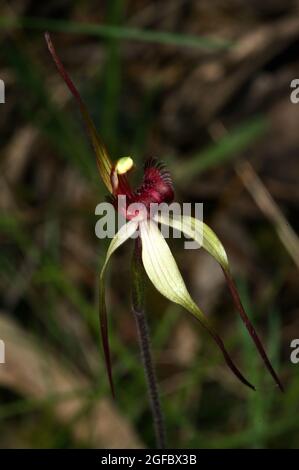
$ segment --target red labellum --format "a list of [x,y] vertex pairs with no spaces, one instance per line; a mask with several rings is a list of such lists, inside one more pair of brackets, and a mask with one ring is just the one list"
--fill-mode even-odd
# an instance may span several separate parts
[[[129,220],[138,215],[138,209],[136,209],[136,205],[140,204],[145,208],[148,215],[151,204],[171,203],[174,198],[174,193],[172,181],[170,174],[163,163],[153,158],[151,158],[145,163],[143,180],[140,186],[134,191],[122,191],[122,187],[119,187],[115,190],[113,202],[116,209],[118,209],[116,196],[126,196],[126,202],[125,217]],[[113,173],[110,178],[114,178]],[[133,203],[134,207],[130,208]]]

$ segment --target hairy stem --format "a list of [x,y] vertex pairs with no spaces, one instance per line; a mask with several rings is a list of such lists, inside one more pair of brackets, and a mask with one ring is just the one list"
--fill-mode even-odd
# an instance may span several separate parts
[[159,395],[158,383],[154,365],[153,363],[148,325],[144,308],[144,288],[145,274],[141,257],[141,241],[139,237],[135,243],[135,248],[132,263],[132,308],[136,323],[138,332],[139,343],[147,384],[148,392],[154,424],[156,437],[157,448],[164,449],[166,445],[165,429],[163,415]]

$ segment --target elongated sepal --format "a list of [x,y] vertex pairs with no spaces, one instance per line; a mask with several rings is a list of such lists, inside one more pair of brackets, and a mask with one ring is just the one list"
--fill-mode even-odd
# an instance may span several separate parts
[[77,101],[84,121],[92,144],[97,158],[97,164],[100,175],[109,192],[112,192],[110,177],[112,165],[109,155],[104,144],[100,138],[94,124],[84,103],[76,87],[64,67],[55,49],[52,41],[48,32],[45,33],[45,37],[49,51],[61,76],[72,94]]
[[281,391],[284,391],[282,384],[271,363],[268,357],[261,341],[253,325],[247,315],[241,301],[237,288],[230,272],[228,260],[224,247],[216,235],[211,228],[201,221],[188,216],[175,215],[171,218],[166,214],[157,214],[155,217],[157,221],[170,226],[182,232],[197,242],[217,260],[223,270],[225,277],[233,302],[253,341],[266,367]]
[[140,228],[142,243],[142,258],[143,264],[148,276],[158,291],[169,300],[182,306],[193,315],[210,334],[222,352],[226,362],[229,367],[242,383],[253,389],[255,388],[242,374],[232,360],[229,354],[226,350],[222,340],[210,324],[205,316],[192,299],[187,289],[170,249],[155,222],[151,220],[147,220],[140,223]]
[[265,365],[272,377],[275,382],[281,391],[284,392],[284,388],[268,357],[266,352],[260,339],[253,325],[247,315],[241,301],[237,288],[233,279],[229,271],[222,268],[233,300],[238,312],[248,331]]
[[223,269],[228,270],[229,266],[227,255],[225,250],[222,244],[216,235],[208,225],[201,221],[190,216],[183,216],[175,214],[170,214],[161,212],[163,213],[157,213],[154,217],[156,221],[174,228],[182,232],[187,236],[194,240],[214,257],[222,267]]
[[105,298],[105,272],[109,261],[111,256],[117,249],[120,246],[129,238],[131,237],[138,227],[138,223],[132,220],[122,227],[112,240],[109,246],[104,264],[100,274],[99,299],[99,311],[100,329],[105,362],[106,368],[111,390],[112,396],[115,397],[112,373],[111,359],[108,335],[108,331],[107,312]]

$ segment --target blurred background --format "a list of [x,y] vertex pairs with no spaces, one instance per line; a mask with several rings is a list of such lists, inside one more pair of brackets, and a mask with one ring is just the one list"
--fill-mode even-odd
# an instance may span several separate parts
[[49,30],[60,56],[86,102],[96,124],[114,159],[131,154],[138,168],[132,178],[138,182],[144,160],[153,155],[167,162],[175,183],[177,202],[204,202],[204,219],[216,232],[226,248],[243,301],[286,387],[282,395],[272,382],[232,304],[218,263],[201,250],[184,250],[182,240],[169,241],[193,297],[217,327],[238,365],[259,391],[252,393],[233,377],[211,339],[185,311],[169,303],[148,284],[147,310],[170,448],[299,448],[299,364],[292,364],[290,342],[299,337],[298,284],[299,254],[298,242],[299,176],[299,104],[290,103],[291,81],[299,76],[299,0],[213,0],[163,0],[57,1],[1,0],[0,35],[0,77],[5,83],[5,104],[0,104],[1,151],[0,192],[0,286],[1,292],[0,337],[6,344],[6,364],[0,364],[0,448],[153,447],[155,443],[133,317],[130,310],[130,265],[132,242],[119,249],[110,265],[107,286],[110,333],[117,401],[111,401],[100,348],[96,296],[98,277],[108,243],[95,237],[95,206],[106,197],[105,189],[98,176],[95,159],[75,103],[57,72],[46,48],[43,32]]

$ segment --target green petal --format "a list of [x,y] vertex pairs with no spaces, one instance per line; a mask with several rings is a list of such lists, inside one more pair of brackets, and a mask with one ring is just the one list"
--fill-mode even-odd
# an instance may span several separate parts
[[160,231],[154,221],[147,220],[140,223],[140,227],[142,242],[142,258],[145,269],[151,281],[159,292],[168,299],[180,305],[190,312],[202,325],[211,335],[221,350],[228,365],[237,377],[245,384],[251,388],[255,389],[243,376],[231,359],[225,348],[221,339],[214,329],[210,325],[208,320],[192,299],[187,289],[170,249]]
[[107,314],[105,298],[105,273],[107,265],[111,256],[117,249],[120,246],[129,238],[131,237],[138,227],[138,223],[132,220],[122,227],[112,240],[110,244],[107,252],[106,257],[100,276],[99,299],[99,315],[101,335],[104,355],[106,368],[109,380],[111,391],[113,396],[115,396],[112,375],[110,352],[108,336]]
[[196,241],[218,261],[221,266],[224,273],[231,296],[240,316],[246,327],[266,367],[282,392],[283,390],[283,386],[278,376],[273,368],[259,337],[256,331],[244,309],[235,283],[230,273],[229,265],[226,253],[223,246],[216,235],[205,223],[190,216],[183,216],[175,215],[171,218],[166,214],[156,214],[155,219],[161,223],[172,227],[183,232],[188,236]]
[[228,270],[229,268],[228,259],[224,247],[216,235],[208,225],[201,221],[190,216],[184,216],[174,215],[171,217],[166,214],[160,213],[155,214],[155,220],[165,225],[167,225],[179,230],[197,242],[217,260],[224,270]]
[[110,180],[110,177],[112,166],[109,155],[104,144],[98,134],[94,124],[84,103],[77,89],[65,69],[61,61],[58,56],[50,37],[49,33],[45,33],[45,38],[50,52],[60,74],[70,91],[77,101],[79,105],[81,113],[86,125],[87,130],[97,158],[97,163],[100,175],[109,192],[112,192],[112,188]]

